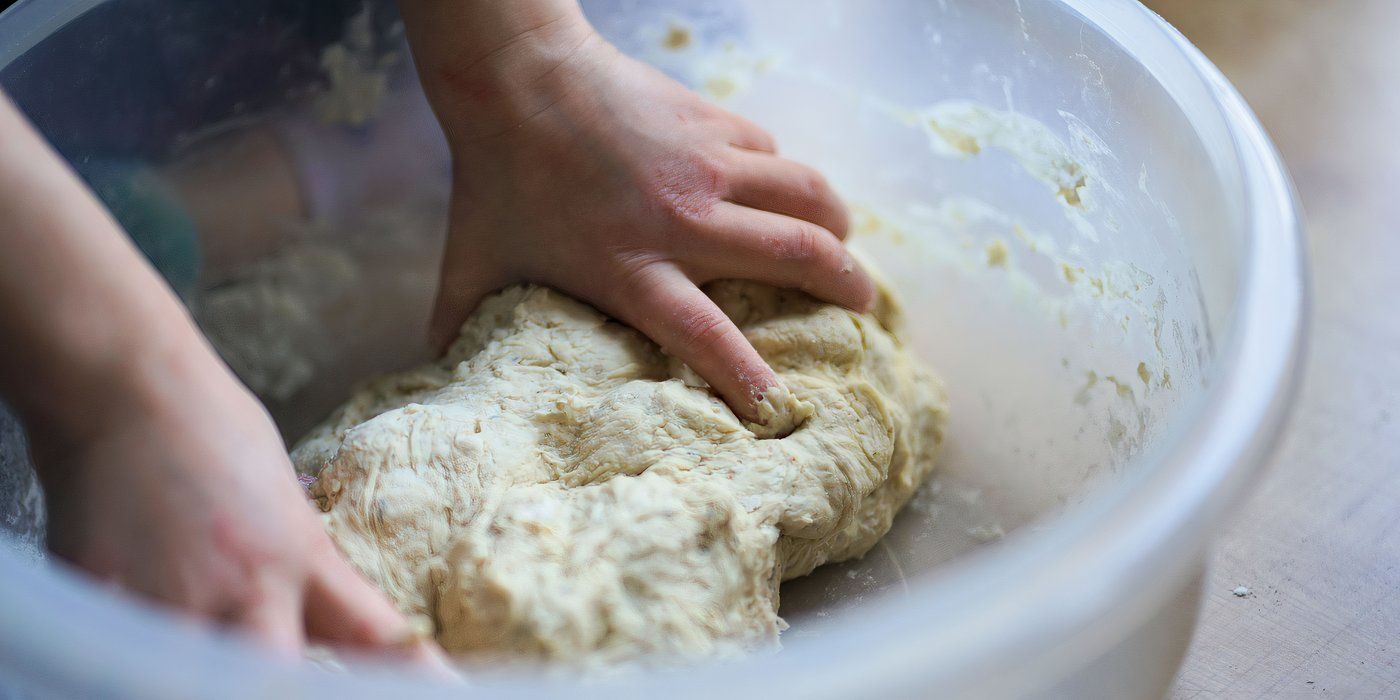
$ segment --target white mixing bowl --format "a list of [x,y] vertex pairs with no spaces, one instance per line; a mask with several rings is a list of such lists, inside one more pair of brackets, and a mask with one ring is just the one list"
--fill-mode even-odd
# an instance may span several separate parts
[[[476,681],[497,698],[567,691],[573,696],[1020,697],[1152,697],[1166,690],[1195,622],[1201,573],[1212,534],[1271,450],[1298,383],[1306,279],[1297,210],[1286,173],[1254,116],[1218,72],[1172,28],[1131,0],[742,0],[708,3],[600,1],[586,4],[591,19],[616,43],[774,131],[785,154],[821,167],[857,212],[856,243],[902,290],[913,344],[946,378],[953,408],[941,476],[914,500],[885,542],[862,561],[825,569],[784,587],[784,613],[792,623],[780,654],[588,682],[513,672]],[[315,55],[282,71],[268,71],[261,43],[209,23],[179,0],[27,0],[0,16],[0,81],[73,163],[115,158],[154,163],[176,156],[215,124],[238,130],[327,98]],[[431,284],[433,246],[440,221],[441,180],[423,182],[417,222],[362,215],[358,227],[401,233],[397,257],[384,254],[382,236],[338,234],[335,226],[292,226],[275,258],[189,292],[197,315],[293,437],[340,399],[353,378],[418,359],[398,340],[415,336],[426,300]],[[68,696],[464,695],[468,692],[386,668],[331,675],[271,659],[237,641],[197,632],[38,558],[0,547],[0,678],[14,686]],[[247,279],[269,280],[313,311],[296,319],[251,320],[268,336],[250,335],[247,319],[274,312],[236,295]],[[286,250],[344,251],[340,283],[301,280]],[[8,502],[23,503],[24,447],[13,426],[0,448],[0,465],[10,465]],[[420,104],[409,71],[386,67],[391,104]],[[133,77],[128,58],[144,52],[186,71]],[[292,368],[247,355],[247,343],[283,343],[282,356],[303,354]],[[357,339],[349,341],[324,308],[379,309],[346,318]],[[442,158],[434,133],[409,158]],[[10,526],[33,543],[36,519]]]

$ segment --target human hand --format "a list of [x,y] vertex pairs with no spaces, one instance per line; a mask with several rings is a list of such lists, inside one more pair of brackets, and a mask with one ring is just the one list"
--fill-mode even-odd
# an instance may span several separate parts
[[499,49],[470,57],[446,56],[414,6],[403,5],[425,87],[453,148],[454,188],[449,231],[433,325],[434,342],[445,347],[483,296],[513,282],[529,281],[559,288],[636,327],[703,377],[743,419],[758,420],[757,402],[779,380],[729,318],[699,289],[708,281],[726,278],[750,279],[802,290],[827,301],[864,311],[874,303],[874,285],[843,247],[848,213],[818,172],[776,155],[773,139],[760,127],[710,104],[652,68],[623,55],[597,35],[578,14],[555,2],[558,16],[517,34]]
[[435,645],[416,638],[399,612],[340,556],[296,480],[277,431],[263,409],[208,352],[198,352],[192,360],[181,354],[131,365],[111,392],[96,387],[81,423],[30,425],[35,460],[44,476],[49,503],[49,546],[55,554],[122,588],[168,604],[192,618],[212,621],[248,634],[278,652],[294,656],[310,641],[391,654],[444,667]]
[[50,550],[99,577],[172,606],[191,617],[226,623],[288,653],[310,640],[374,649],[401,647],[407,656],[432,662],[435,647],[409,641],[410,627],[387,600],[341,559],[297,483],[281,441],[267,414],[203,341],[188,314],[99,203],[0,92],[0,288],[0,393],[23,419],[48,503]]

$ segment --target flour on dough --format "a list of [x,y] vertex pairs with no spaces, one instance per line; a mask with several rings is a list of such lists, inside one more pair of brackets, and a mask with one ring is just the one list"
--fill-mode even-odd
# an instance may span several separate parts
[[688,370],[638,333],[557,292],[537,287],[513,287],[486,300],[441,362],[371,381],[297,447],[293,455],[300,471],[321,473],[314,491],[331,535],[347,557],[407,613],[430,617],[443,648],[463,658],[612,663],[648,656],[693,657],[775,646],[785,624],[778,614],[779,583],[823,564],[861,556],[887,531],[895,514],[929,473],[942,437],[946,402],[940,381],[902,346],[896,305],[885,291],[875,313],[862,315],[814,301],[804,294],[743,282],[720,282],[706,288],[778,374],[792,395],[769,395],[773,409],[800,423],[786,438],[764,439],[743,423]]

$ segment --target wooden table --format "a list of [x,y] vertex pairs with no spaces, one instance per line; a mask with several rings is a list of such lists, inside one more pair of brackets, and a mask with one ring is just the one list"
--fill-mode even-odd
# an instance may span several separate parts
[[[1315,696],[1400,698],[1400,307],[1400,40],[1400,0],[1157,0],[1149,2],[1221,67],[1255,109],[1289,164],[1307,213],[1312,261],[1314,306],[1309,365],[1301,399],[1272,467],[1217,545],[1199,630],[1172,692],[1172,698],[1267,698]],[[1231,593],[1239,585],[1252,591],[1242,598]]]

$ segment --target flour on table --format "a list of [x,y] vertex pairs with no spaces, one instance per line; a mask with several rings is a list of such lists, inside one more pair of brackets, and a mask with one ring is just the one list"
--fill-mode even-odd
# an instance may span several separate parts
[[895,514],[932,470],[947,409],[941,382],[901,344],[897,306],[884,290],[875,313],[861,315],[813,300],[804,294],[743,282],[720,282],[706,288],[779,375],[790,394],[770,393],[771,410],[791,418],[797,428],[781,439],[762,439],[685,369],[640,334],[559,293],[539,287],[513,287],[486,300],[441,361],[371,381],[293,451],[299,471],[321,473],[314,490],[330,533],[347,557],[405,611],[432,619],[436,637],[449,653],[471,660],[541,660],[605,664],[651,657],[692,657],[774,647],[785,624],[777,613],[779,584],[822,565],[861,556],[887,531]]

